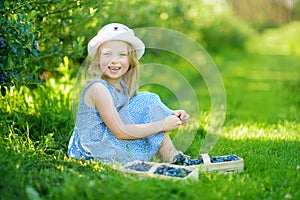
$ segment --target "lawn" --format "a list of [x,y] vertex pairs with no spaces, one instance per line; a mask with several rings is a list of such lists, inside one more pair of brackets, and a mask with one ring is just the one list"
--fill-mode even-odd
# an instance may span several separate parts
[[[150,199],[299,199],[300,171],[300,98],[299,94],[300,82],[300,58],[295,56],[267,55],[239,52],[241,53],[225,53],[221,56],[213,56],[218,66],[224,82],[227,98],[227,115],[223,130],[217,143],[209,154],[214,155],[236,154],[244,159],[245,168],[243,172],[230,174],[204,173],[199,175],[198,181],[175,181],[156,179],[141,179],[132,175],[126,175],[98,162],[92,161],[84,161],[71,159],[66,156],[67,145],[73,126],[71,107],[71,87],[73,81],[49,80],[47,85],[30,92],[24,89],[19,92],[14,92],[2,99],[1,110],[4,121],[0,122],[2,130],[0,137],[0,199]],[[197,131],[197,136],[186,153],[196,157],[199,150],[199,144],[205,135],[210,122],[209,119],[210,111],[207,105],[198,116],[191,116],[199,120],[185,127],[185,131]],[[203,99],[210,98],[204,95]]]

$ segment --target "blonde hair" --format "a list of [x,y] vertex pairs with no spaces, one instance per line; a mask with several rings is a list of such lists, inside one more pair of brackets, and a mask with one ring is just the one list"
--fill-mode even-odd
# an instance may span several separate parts
[[[137,87],[138,89],[138,84],[139,76],[137,66],[138,68],[139,62],[137,58],[136,52],[132,46],[128,43],[126,41],[127,45],[128,54],[129,62],[129,68],[127,72],[123,75],[121,79],[123,80],[127,87],[127,90],[129,99],[136,95]],[[101,52],[102,49],[100,45],[97,49],[96,53],[89,67],[87,72],[88,76],[91,81],[97,79],[102,78],[100,79],[106,80],[106,79],[102,72],[100,68]]]

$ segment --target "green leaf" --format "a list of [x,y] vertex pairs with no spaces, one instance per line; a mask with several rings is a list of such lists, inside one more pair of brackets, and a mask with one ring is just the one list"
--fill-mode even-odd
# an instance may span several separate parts
[[14,66],[13,58],[10,56],[8,58],[8,68],[13,68]]
[[24,18],[24,14],[20,13],[17,13],[19,19],[23,20]]
[[4,5],[6,8],[9,7],[9,2],[8,1],[4,1]]
[[38,57],[38,53],[36,49],[32,49],[32,57],[36,59],[38,59],[39,55]]
[[31,186],[27,186],[26,189],[26,194],[29,200],[37,200],[41,199],[38,192],[32,187]]
[[55,44],[53,47],[52,45],[50,49],[52,53],[55,53],[57,50],[57,46]]

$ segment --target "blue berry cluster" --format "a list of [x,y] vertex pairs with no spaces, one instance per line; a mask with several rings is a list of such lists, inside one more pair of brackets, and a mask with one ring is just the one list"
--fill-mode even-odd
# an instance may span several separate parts
[[[202,158],[200,157],[196,159],[191,159],[186,156],[182,154],[179,154],[174,157],[174,162],[173,160],[172,164],[185,166],[189,166],[202,164],[204,163]],[[210,156],[210,159],[211,163],[224,162],[234,161],[239,160],[238,156],[234,155],[229,155],[227,156]]]
[[226,162],[239,160],[238,156],[234,155],[229,155],[227,156],[214,156],[210,157],[210,159],[211,163]]
[[165,175],[165,176],[180,177],[184,177],[191,173],[191,170],[189,170],[182,168],[177,168],[164,165],[159,167],[154,171],[154,174]]
[[138,162],[140,163],[136,163],[132,165],[126,167],[124,168],[138,171],[142,171],[144,172],[149,171],[152,166],[153,165],[147,164],[144,162]]
[[181,154],[179,154],[175,156],[173,161],[172,164],[186,166],[196,165],[203,164],[203,160],[202,158],[194,159],[190,159],[186,156],[184,156],[184,155],[180,153]]

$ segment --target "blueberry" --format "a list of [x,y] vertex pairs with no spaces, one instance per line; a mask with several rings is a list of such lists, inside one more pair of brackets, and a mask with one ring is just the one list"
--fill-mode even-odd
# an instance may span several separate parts
[[162,165],[164,166],[159,167],[155,170],[154,174],[165,175],[165,176],[180,177],[184,177],[188,175],[188,174],[192,171],[181,168],[176,168],[168,166]]
[[131,165],[125,168],[134,170],[138,171],[142,171],[146,172],[144,171],[149,171],[152,166],[153,165],[147,164],[145,162],[142,162],[138,163]]
[[210,159],[212,163],[221,162],[227,162],[239,160],[238,156],[234,155],[230,155],[226,156],[212,157],[210,157]]
[[35,40],[33,45],[35,48],[39,46],[39,43],[36,41]]
[[236,161],[234,160],[239,160],[238,156],[234,155],[231,155],[231,160]]
[[174,158],[173,164],[183,165],[184,163],[188,162],[188,160],[184,155],[180,153],[181,154],[176,155]]
[[195,165],[203,164],[203,159],[200,157],[196,159],[190,159],[187,157],[181,154],[179,154],[175,156],[174,161],[172,164],[180,165],[184,166],[188,166]]
[[210,157],[210,159],[211,163],[215,163],[216,162],[216,158],[214,157]]

